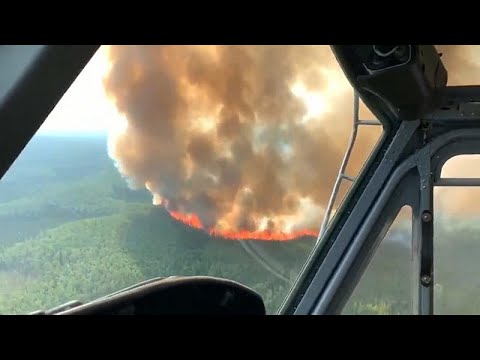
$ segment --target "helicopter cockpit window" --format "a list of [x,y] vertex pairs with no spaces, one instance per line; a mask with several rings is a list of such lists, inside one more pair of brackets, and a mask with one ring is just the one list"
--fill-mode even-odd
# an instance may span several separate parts
[[453,86],[476,85],[480,84],[480,74],[478,70],[478,63],[476,60],[480,55],[480,47],[477,45],[436,45],[436,48],[442,55],[441,59],[449,71],[448,80],[448,85]]
[[[328,202],[352,131],[353,99],[352,89],[328,46],[115,46],[101,47],[0,182],[0,313],[24,313],[53,307],[71,300],[88,301],[150,278],[175,275],[210,275],[238,281],[256,290],[264,299],[268,313],[275,313],[289,291],[316,242]],[[333,214],[384,132],[382,126],[361,126],[345,173],[350,180],[342,182],[333,209]],[[359,117],[369,120],[375,120],[362,103]]]
[[377,249],[367,268],[343,310],[342,314],[347,315],[405,315],[412,314],[412,211],[409,206],[405,206],[401,210]]
[[[435,210],[434,235],[435,254],[434,269],[435,278],[434,299],[434,314],[480,314],[480,287],[478,258],[480,254],[479,241],[479,228],[480,206],[478,200],[480,193],[480,186],[478,186],[480,155],[460,155],[452,158],[443,165],[441,173],[444,183],[451,186],[440,186],[435,188],[434,197]],[[467,182],[473,182],[468,186],[464,186]]]
[[455,156],[444,163],[441,173],[442,178],[480,178],[480,155],[474,154],[470,154],[468,155],[463,155]]

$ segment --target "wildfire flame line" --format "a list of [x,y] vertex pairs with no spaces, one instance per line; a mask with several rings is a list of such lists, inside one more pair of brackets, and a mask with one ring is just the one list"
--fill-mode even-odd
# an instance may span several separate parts
[[[289,233],[279,232],[275,232],[267,230],[259,231],[248,231],[244,230],[238,231],[225,231],[210,229],[206,231],[212,236],[232,240],[250,240],[273,241],[290,241],[299,239],[303,237],[314,237],[318,236],[318,233],[310,230],[300,230]],[[176,211],[169,211],[170,215],[176,220],[181,222],[190,227],[202,230],[206,230],[198,216],[195,214],[186,214]]]

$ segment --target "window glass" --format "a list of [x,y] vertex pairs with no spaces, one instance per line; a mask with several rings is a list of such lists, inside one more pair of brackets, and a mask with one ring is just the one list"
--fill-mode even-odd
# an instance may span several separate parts
[[342,314],[349,315],[406,315],[412,313],[412,271],[413,267],[412,258],[412,212],[410,207],[404,206],[400,212],[376,251],[372,259],[349,300],[343,310]]
[[480,178],[480,155],[473,154],[471,155],[462,155],[456,156],[450,159],[443,165],[441,175],[444,178]]
[[480,63],[478,59],[480,59],[480,47],[477,45],[436,45],[437,51],[443,54],[441,59],[448,71],[448,86],[477,85],[480,83]]
[[479,270],[480,242],[480,215],[480,208],[478,199],[480,195],[480,187],[440,187],[435,189],[434,254],[434,274],[435,282],[434,313],[439,314],[480,314],[480,280],[478,276]]
[[[101,47],[0,182],[0,313],[24,313],[53,307],[74,299],[88,301],[152,277],[176,275],[207,275],[233,279],[251,287],[263,296],[269,313],[275,313],[287,294],[314,245],[324,213],[351,132],[353,100],[352,90],[328,46],[114,46]],[[349,176],[356,176],[382,134],[382,127],[362,128],[349,169]],[[369,114],[364,105],[361,114]]]

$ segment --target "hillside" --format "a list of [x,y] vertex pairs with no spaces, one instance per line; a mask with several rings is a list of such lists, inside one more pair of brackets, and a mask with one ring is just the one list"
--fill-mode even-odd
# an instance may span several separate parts
[[[106,152],[105,139],[98,137],[86,138],[50,137],[40,136],[34,138],[0,183],[0,313],[14,314],[49,308],[73,299],[87,301],[152,277],[175,275],[211,275],[237,280],[257,290],[264,298],[269,313],[275,313],[283,301],[314,245],[315,239],[305,238],[287,242],[250,241],[242,242],[212,237],[200,230],[190,228],[175,220],[162,208],[151,205],[151,196],[146,190],[132,191],[121,177]],[[478,260],[480,256],[480,238],[477,222],[444,218],[436,227],[435,250],[436,308],[438,313],[460,314],[480,313],[480,282]],[[384,240],[344,310],[343,314],[411,314],[412,278],[412,261],[408,222],[402,221],[395,224]]]
[[[0,270],[3,275],[1,287],[13,288],[13,293],[1,299],[0,306],[4,312],[23,312],[38,308],[48,308],[75,298],[89,300],[146,279],[158,276],[181,275],[211,275],[237,280],[254,288],[264,296],[271,312],[277,308],[288,290],[288,284],[275,278],[243,250],[239,242],[228,240],[212,239],[198,230],[188,228],[168,217],[163,210],[149,209],[142,211],[138,210],[115,215],[74,221],[46,231],[33,239],[7,247],[0,252]],[[288,265],[290,271],[297,272],[302,264],[301,259],[292,257]],[[23,280],[25,286],[15,288],[14,283],[19,285],[19,279]],[[274,256],[276,249],[269,249]],[[289,249],[278,249],[283,253]]]
[[[174,275],[211,275],[237,280],[254,288],[262,294],[271,314],[279,307],[314,244],[314,239],[304,239],[286,243],[251,241],[248,247],[282,274],[282,278],[278,278],[248,253],[240,242],[212,237],[200,230],[192,229],[173,219],[164,209],[152,205],[150,195],[145,191],[131,191],[106,155],[104,139],[96,138],[73,139],[49,137],[37,137],[31,142],[0,184],[0,287],[2,291],[0,298],[0,313],[22,313],[52,307],[72,299],[89,300],[151,277]],[[68,154],[74,154],[71,162],[68,158]]]

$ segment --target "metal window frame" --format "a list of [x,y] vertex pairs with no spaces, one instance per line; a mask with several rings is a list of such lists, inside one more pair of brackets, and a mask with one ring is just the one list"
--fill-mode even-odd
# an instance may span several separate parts
[[[434,222],[433,199],[434,186],[480,186],[480,179],[445,179],[440,176],[443,165],[454,156],[468,154],[480,154],[480,112],[468,114],[467,120],[461,110],[461,105],[449,111],[440,110],[426,119],[401,123],[391,142],[378,150],[383,157],[364,188],[355,189],[358,200],[352,209],[342,215],[345,221],[333,223],[314,250],[282,308],[281,313],[303,315],[339,314],[364,272],[378,245],[402,206],[409,205],[413,211],[412,235],[413,267],[414,271],[412,309],[412,314],[433,315],[433,287],[434,281],[433,226]],[[480,86],[473,86],[448,88],[446,102],[458,104],[480,100]]]
[[98,49],[100,45],[0,45],[0,135],[1,143],[0,170],[0,179],[4,175],[15,160],[80,73]]

